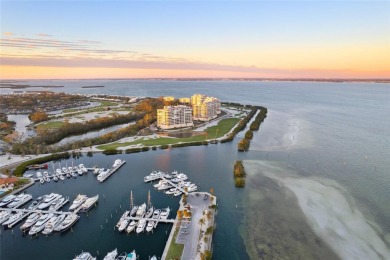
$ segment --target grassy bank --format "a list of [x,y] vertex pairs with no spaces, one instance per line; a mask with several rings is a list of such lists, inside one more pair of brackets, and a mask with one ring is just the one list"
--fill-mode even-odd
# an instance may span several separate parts
[[168,145],[175,144],[183,142],[196,142],[203,141],[209,139],[213,139],[221,137],[228,133],[237,123],[240,120],[236,118],[231,118],[227,119],[223,119],[215,126],[209,127],[205,130],[203,134],[195,136],[184,138],[176,138],[162,137],[154,139],[146,139],[142,138],[131,142],[118,143],[118,142],[112,144],[102,145],[96,148],[103,150],[112,149],[116,149],[120,147],[123,147],[131,145],[136,145],[140,144],[144,146],[151,146]]
[[177,227],[176,229],[173,237],[167,254],[166,259],[181,259],[182,254],[184,249],[184,244],[178,244],[175,242],[177,237],[178,231],[179,233],[179,228]]

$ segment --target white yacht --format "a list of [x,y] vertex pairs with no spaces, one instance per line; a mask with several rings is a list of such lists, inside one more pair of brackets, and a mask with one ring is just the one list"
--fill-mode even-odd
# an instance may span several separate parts
[[34,213],[32,214],[28,217],[26,221],[20,228],[22,231],[25,231],[29,229],[37,222],[41,215],[39,214],[41,213]]
[[60,195],[55,193],[51,193],[51,194],[45,196],[44,200],[38,205],[38,209],[42,210],[47,208],[51,206],[53,202],[54,202],[63,196]]
[[84,203],[82,204],[81,209],[83,211],[89,211],[96,203],[98,201],[99,195],[96,195],[96,196],[86,199]]
[[69,214],[60,225],[59,225],[53,230],[58,231],[65,231],[71,227],[71,226],[81,217],[75,214]]
[[0,207],[3,207],[12,202],[17,196],[16,196],[12,194],[11,194],[7,196],[0,202]]
[[137,256],[135,250],[131,251],[133,252],[127,254],[126,259],[127,260],[137,260]]
[[154,208],[152,205],[148,210],[146,214],[145,213],[145,218],[149,218],[153,215],[154,209]]
[[146,225],[146,221],[145,219],[141,219],[138,223],[136,230],[136,233],[140,233],[144,231]]
[[144,202],[142,205],[138,207],[138,209],[136,213],[136,217],[142,217],[140,218],[144,217],[146,209],[146,205]]
[[82,172],[82,173],[86,173],[88,171],[86,167],[82,164],[79,164],[79,170],[83,171]]
[[155,219],[159,219],[160,218],[161,210],[160,209],[156,209],[153,214],[152,218]]
[[55,170],[56,174],[61,175],[62,173],[61,169],[58,168]]
[[178,190],[176,192],[175,191],[173,195],[175,196],[178,196],[182,194],[182,191]]
[[125,230],[130,221],[129,219],[124,219],[118,229],[119,232],[121,232]]
[[72,260],[96,260],[96,258],[91,255],[91,254],[87,252],[83,252],[79,255],[77,256]]
[[57,175],[53,175],[53,181],[56,182],[58,181],[58,179]]
[[117,255],[118,255],[117,249],[114,249],[114,250],[110,252],[105,256],[103,260],[115,260]]
[[32,199],[32,195],[28,194],[21,194],[10,203],[6,206],[9,208],[17,208],[21,206],[26,203]]
[[1,211],[0,214],[0,224],[1,224],[9,219],[11,215],[11,212],[7,211]]
[[45,214],[41,216],[38,220],[31,228],[29,232],[29,235],[34,235],[38,233],[44,229],[45,227],[46,222],[50,220],[51,217],[53,217],[53,214],[49,213],[51,214]]
[[137,221],[132,220],[128,226],[126,230],[127,233],[129,233],[133,231],[136,227],[137,225]]
[[99,182],[103,182],[107,177],[110,171],[108,168],[107,170],[103,171],[100,173],[99,174],[97,177],[97,179]]
[[47,235],[53,232],[55,228],[61,224],[64,220],[66,216],[65,214],[61,214],[61,215],[53,217],[46,223],[43,231],[41,232],[46,235]]
[[160,215],[160,219],[167,219],[169,216],[170,212],[170,208],[168,207],[164,209],[163,208]]
[[18,220],[22,217],[24,213],[22,212],[16,212],[18,213],[11,214],[7,221],[6,220],[3,224],[3,226],[7,226],[13,223]]
[[129,211],[125,211],[122,215],[119,221],[117,222],[116,226],[118,229],[121,225],[124,219],[128,217],[129,215]]
[[138,206],[133,206],[130,212],[130,216],[134,216],[136,213],[138,209]]
[[79,207],[86,201],[88,197],[86,195],[80,194],[79,194],[73,202],[69,209],[71,211],[75,210]]
[[59,175],[59,179],[62,180],[66,179],[65,178],[63,175]]
[[116,168],[116,167],[120,166],[126,162],[119,159],[117,159],[113,162],[115,163],[113,164],[112,168]]
[[146,231],[149,232],[153,230],[151,229],[153,229],[155,225],[155,221],[148,221],[148,223],[146,227]]

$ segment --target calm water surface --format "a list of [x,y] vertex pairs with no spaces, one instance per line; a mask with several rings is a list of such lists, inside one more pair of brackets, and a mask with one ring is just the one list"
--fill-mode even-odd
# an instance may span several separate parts
[[[342,259],[389,259],[390,227],[390,163],[390,122],[390,93],[387,84],[355,83],[274,82],[239,82],[229,81],[207,82],[102,80],[90,81],[33,81],[25,84],[48,85],[65,85],[61,91],[72,93],[91,93],[136,96],[169,96],[184,97],[196,93],[211,95],[226,101],[263,105],[269,108],[269,116],[255,135],[249,153],[236,152],[236,144],[243,134],[239,134],[233,143],[184,148],[127,155],[112,156],[96,155],[89,157],[85,155],[76,161],[88,166],[99,165],[107,168],[118,156],[129,162],[102,185],[90,174],[61,183],[54,183],[33,186],[27,191],[36,196],[55,191],[73,198],[79,193],[90,195],[99,193],[101,197],[98,207],[92,210],[87,218],[84,214],[71,232],[32,239],[21,235],[18,227],[14,227],[14,236],[8,231],[1,231],[1,259],[40,258],[47,255],[51,259],[69,259],[83,250],[100,256],[116,247],[121,251],[137,250],[143,260],[154,254],[161,256],[170,228],[167,224],[159,225],[154,234],[130,235],[120,234],[112,229],[129,200],[131,189],[138,204],[147,200],[147,190],[151,190],[153,203],[158,207],[171,206],[176,212],[178,198],[171,198],[153,190],[152,185],[143,183],[143,176],[154,170],[180,170],[188,174],[191,180],[199,184],[201,190],[208,190],[213,187],[218,198],[217,229],[215,233],[213,259],[257,259],[252,255],[257,249],[254,242],[262,243],[261,231],[251,229],[258,224],[253,216],[261,216],[261,212],[268,212],[270,219],[288,219],[290,211],[277,210],[276,205],[288,202],[297,213],[293,227],[311,236],[310,231]],[[238,159],[243,159],[248,170],[247,185],[244,189],[235,189],[232,176],[233,163]],[[362,236],[359,228],[348,228],[348,223],[352,218],[367,236]],[[99,89],[82,89],[81,85],[106,85]],[[292,256],[290,251],[271,252],[276,256]],[[265,203],[268,194],[275,194],[273,201]],[[288,245],[291,241],[269,241],[270,245],[283,242]],[[288,232],[281,226],[273,231]],[[309,254],[299,256],[303,259],[310,259]],[[336,210],[343,207],[344,216]],[[252,204],[256,198],[259,206]],[[333,235],[329,235],[325,230],[331,230]],[[310,249],[311,243],[304,243]]]

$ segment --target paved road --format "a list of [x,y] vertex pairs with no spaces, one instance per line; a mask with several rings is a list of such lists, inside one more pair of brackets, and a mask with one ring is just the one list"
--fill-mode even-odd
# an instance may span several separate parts
[[203,211],[208,208],[210,202],[209,199],[204,200],[204,195],[202,194],[198,196],[194,194],[190,194],[187,199],[187,203],[191,205],[192,209],[192,218],[191,222],[183,221],[180,227],[179,233],[177,237],[177,243],[181,243],[185,244],[183,252],[182,259],[190,260],[196,259],[197,248],[200,229],[199,219],[201,219],[203,215]]

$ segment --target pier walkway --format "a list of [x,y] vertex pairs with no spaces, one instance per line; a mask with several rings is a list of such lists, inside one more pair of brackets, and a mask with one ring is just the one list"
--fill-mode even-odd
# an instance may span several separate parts
[[175,219],[158,219],[150,218],[134,217],[127,217],[124,219],[131,220],[135,220],[139,221],[139,220],[143,219],[147,221],[153,221],[167,223],[172,223],[172,225],[175,221]]
[[30,209],[32,210],[27,209],[23,209],[5,208],[0,208],[0,211],[7,211],[16,212],[33,213],[51,213],[60,215],[63,214],[69,215],[72,214],[76,214],[73,212],[55,211],[44,210]]
[[172,186],[176,188],[182,192],[183,193],[187,195],[190,193],[186,191],[185,190],[185,189],[173,182],[160,175],[161,176],[154,176],[150,178],[146,179],[144,177],[144,181],[146,182],[150,182],[158,180],[163,180],[170,184]]
[[114,168],[113,168],[110,170],[109,171],[106,175],[102,176],[104,177],[100,179],[97,179],[101,182],[103,182],[108,178],[114,173],[122,166],[126,163],[126,161],[122,161],[119,165]]

